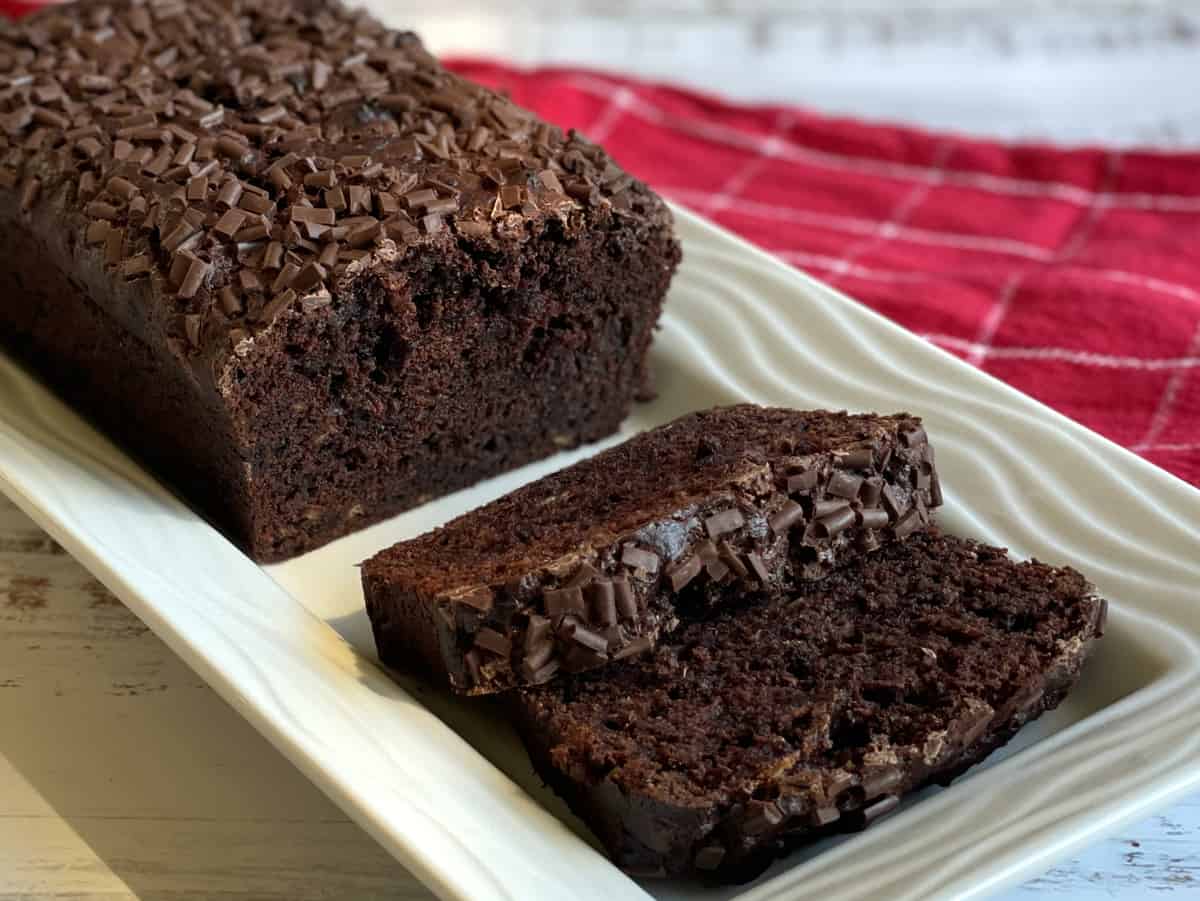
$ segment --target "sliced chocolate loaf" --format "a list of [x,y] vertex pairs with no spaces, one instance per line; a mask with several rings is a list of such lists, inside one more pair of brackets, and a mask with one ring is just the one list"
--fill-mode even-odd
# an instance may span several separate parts
[[518,725],[538,772],[597,834],[619,866],[643,876],[703,871],[725,881],[750,878],[791,845],[832,831],[861,829],[894,808],[901,796],[929,782],[946,783],[1009,739],[1022,725],[1059,703],[1071,687],[1094,640],[1103,634],[1107,605],[1077,571],[1009,560],[1004,551],[932,532],[922,533],[851,563],[798,595],[745,595],[742,606],[684,626],[646,657],[605,671],[571,676],[513,694]]
[[229,0],[173,3],[113,0],[56,4],[0,28],[0,270],[8,287],[0,301],[0,342],[170,482],[254,557],[277,560],[506,469],[613,432],[647,383],[647,350],[679,252],[667,205],[583,136],[556,128],[499,94],[444,70],[411,32],[388,30],[364,12],[330,0]]
[[398,668],[424,670],[461,692],[480,694],[548,680],[557,673],[581,671],[644,652],[677,624],[681,607],[704,606],[727,596],[732,585],[777,590],[825,575],[838,559],[862,553],[924,527],[941,496],[931,450],[919,420],[908,415],[884,416],[784,410],[745,405],[691,414],[522,488],[435,531],[385,550],[362,566],[365,599],[382,661]]

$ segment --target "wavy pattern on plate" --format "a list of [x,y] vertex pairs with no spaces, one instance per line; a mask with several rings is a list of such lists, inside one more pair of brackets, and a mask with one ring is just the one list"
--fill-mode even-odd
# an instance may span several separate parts
[[[943,520],[958,530],[1085,570],[1114,602],[1109,645],[1121,650],[1101,657],[1087,677],[1108,692],[1092,714],[945,791],[910,805],[889,821],[818,855],[781,862],[760,884],[718,894],[750,901],[790,898],[850,899],[966,897],[1044,868],[1056,858],[1200,782],[1200,615],[1193,593],[1200,580],[1200,493],[842,297],[680,210],[685,259],[657,345],[662,397],[636,414],[638,425],[659,423],[687,410],[742,399],[794,405],[911,410],[924,416],[935,434],[949,502]],[[0,486],[142,617],[156,632],[297,765],[442,897],[470,899],[633,899],[647,896],[271,579],[12,364],[0,359]],[[695,886],[647,886],[670,898],[717,897]],[[463,493],[458,503],[485,500],[494,485]]]

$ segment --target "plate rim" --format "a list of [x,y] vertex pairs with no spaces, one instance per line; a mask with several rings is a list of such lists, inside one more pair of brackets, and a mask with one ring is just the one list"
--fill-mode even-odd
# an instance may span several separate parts
[[[402,828],[382,812],[381,801],[364,795],[364,778],[342,779],[315,746],[304,742],[263,699],[262,688],[242,670],[224,671],[198,637],[184,633],[200,614],[166,610],[141,584],[147,580],[117,551],[71,517],[69,504],[29,474],[38,471],[38,440],[7,419],[0,400],[0,445],[11,452],[0,456],[0,489],[128,605],[228,702],[320,788],[441,898],[527,897],[505,883],[511,872],[493,872],[484,861],[483,875],[462,872],[480,861],[462,843],[426,834],[414,837],[411,821]],[[920,338],[827,285],[679,206],[672,205],[686,250],[706,242],[787,283],[803,298],[817,298],[839,315],[855,317],[901,349],[914,352],[1004,399],[1036,413],[1037,418],[1116,459],[1118,465],[1155,491],[1175,495],[1200,510],[1200,491],[1164,470]],[[83,472],[113,470],[139,488],[156,513],[179,517],[196,535],[215,534],[223,559],[241,558],[241,578],[289,607],[288,620],[310,637],[329,673],[359,665],[362,657],[313,614],[111,444],[54,398],[51,412],[65,415],[72,430],[99,444],[100,456],[62,441],[50,430],[51,451],[56,440],[65,445],[66,458]],[[1012,883],[1079,847],[1200,785],[1200,754],[1193,751],[1190,765],[1176,764],[1145,793],[1126,798],[1086,828],[1076,825],[1039,851],[1022,844],[1020,861],[1009,848],[971,881],[950,874],[928,897],[968,897]],[[576,872],[594,879],[588,897],[648,898],[640,888],[558,823],[556,831],[549,813],[529,811],[540,829],[544,827]],[[790,893],[817,871],[828,871],[828,861],[845,857],[856,842],[848,842],[804,864],[794,866],[738,895],[739,901],[764,901]],[[413,701],[373,663],[357,676],[384,699]],[[34,383],[25,372],[0,353],[0,384]],[[1200,623],[1162,617],[1157,617],[1183,631],[1200,648]],[[1190,690],[1186,711],[1200,723],[1200,689]],[[495,769],[440,721],[446,739],[464,744],[485,769]],[[562,866],[541,887],[578,885],[578,881],[564,882]],[[49,393],[39,384],[33,387],[35,411]],[[864,835],[886,835],[896,827],[885,822]],[[517,806],[542,809],[522,793]],[[1199,655],[1192,662],[1192,675],[1200,671]],[[939,799],[929,799],[913,809],[922,809]],[[861,897],[844,891],[837,898]],[[450,873],[449,858],[458,862]]]

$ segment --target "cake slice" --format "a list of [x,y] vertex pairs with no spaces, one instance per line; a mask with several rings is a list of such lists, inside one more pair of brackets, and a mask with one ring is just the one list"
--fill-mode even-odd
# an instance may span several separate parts
[[1034,562],[1014,563],[1004,551],[932,531],[860,559],[798,595],[744,595],[741,609],[724,608],[711,619],[687,624],[646,657],[606,671],[572,676],[513,694],[517,723],[538,772],[597,834],[618,866],[640,875],[678,875],[700,870],[725,881],[752,877],[789,846],[832,831],[860,829],[892,810],[902,796],[929,782],[946,783],[1009,739],[1022,725],[1057,705],[1071,687],[1094,640],[1103,634],[1107,605],[1079,573]]
[[547,681],[560,672],[582,671],[647,651],[678,623],[680,609],[719,601],[733,585],[778,590],[825,575],[838,559],[857,555],[923,528],[941,496],[932,453],[919,419],[906,414],[883,416],[739,406],[691,414],[522,488],[435,531],[385,550],[364,564],[362,574],[366,602],[381,660],[397,668],[423,670],[460,692],[478,694]]

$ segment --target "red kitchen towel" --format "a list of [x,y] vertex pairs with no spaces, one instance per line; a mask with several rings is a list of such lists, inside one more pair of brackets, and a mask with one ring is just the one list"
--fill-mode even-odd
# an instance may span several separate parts
[[822,116],[791,107],[734,105],[692,92],[605,75],[562,69],[523,71],[492,63],[455,60],[452,69],[510,93],[516,101],[605,145],[623,165],[661,192],[824,280],[912,330],[1198,486],[1200,477],[1200,155],[1012,145]]

